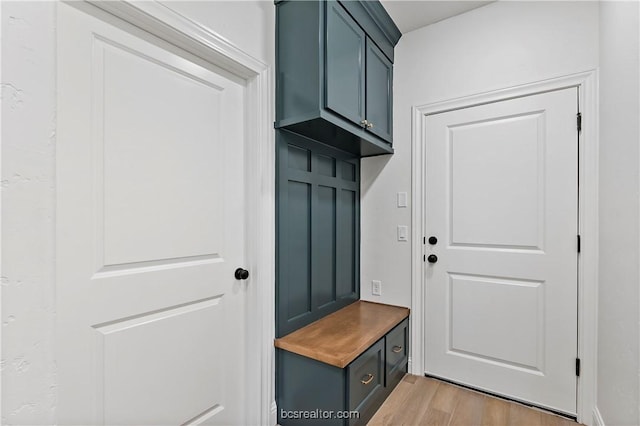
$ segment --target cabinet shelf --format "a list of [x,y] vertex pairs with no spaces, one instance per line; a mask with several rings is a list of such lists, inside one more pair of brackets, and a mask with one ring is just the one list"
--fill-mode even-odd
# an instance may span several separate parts
[[392,145],[381,140],[375,136],[364,132],[356,126],[345,122],[327,111],[318,111],[313,114],[301,115],[276,122],[275,127],[285,129],[297,134],[322,142],[358,157],[365,157],[389,154],[394,152]]

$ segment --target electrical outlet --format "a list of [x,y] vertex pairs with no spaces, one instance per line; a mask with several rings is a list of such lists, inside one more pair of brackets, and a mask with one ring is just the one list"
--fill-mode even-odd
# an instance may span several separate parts
[[379,296],[381,296],[381,281],[377,280],[372,280],[372,295]]

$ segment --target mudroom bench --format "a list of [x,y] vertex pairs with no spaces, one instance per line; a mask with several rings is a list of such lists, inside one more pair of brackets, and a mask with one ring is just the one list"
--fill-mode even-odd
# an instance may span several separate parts
[[408,348],[409,340],[408,308],[368,302],[359,300],[327,316],[276,340],[278,371],[276,384],[278,399],[278,423],[283,426],[291,424],[354,425],[366,424],[407,371]]

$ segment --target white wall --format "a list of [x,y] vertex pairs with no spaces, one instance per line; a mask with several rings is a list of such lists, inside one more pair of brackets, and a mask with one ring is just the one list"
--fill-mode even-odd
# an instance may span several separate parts
[[[411,191],[411,107],[594,69],[598,63],[598,4],[594,2],[508,2],[500,1],[403,35],[396,49],[394,72],[394,155],[365,159],[362,163],[362,206],[361,293],[363,299],[407,306],[411,304],[411,274],[410,270],[411,242],[396,242],[396,225],[411,225],[411,208],[396,208],[396,192]],[[371,296],[371,282],[374,278],[382,281],[382,297]]]
[[55,8],[53,3],[2,3],[2,246],[2,332],[2,424],[52,424],[55,420],[56,392],[54,346],[55,289],[53,279],[54,274],[55,128],[55,55],[54,20]]
[[[55,82],[55,2],[10,2],[2,1],[2,10],[2,305],[2,424],[54,424],[57,393],[56,384],[54,328],[55,308],[55,284],[53,280],[55,264],[55,143],[56,139]],[[272,2],[262,1],[220,2],[169,2],[169,6],[220,34],[250,54],[268,64],[273,64],[274,50],[274,7]]]
[[204,26],[213,30],[226,38],[253,57],[257,58],[268,64],[274,64],[275,40],[275,7],[272,1],[266,0],[239,0],[221,1],[215,0],[201,1],[160,1],[179,13]]
[[600,3],[600,222],[599,283],[598,382],[597,405],[606,425],[640,425],[640,349],[639,345],[640,327],[640,274],[639,270],[640,248],[640,209],[639,202],[640,180],[640,23],[638,2],[607,2]]

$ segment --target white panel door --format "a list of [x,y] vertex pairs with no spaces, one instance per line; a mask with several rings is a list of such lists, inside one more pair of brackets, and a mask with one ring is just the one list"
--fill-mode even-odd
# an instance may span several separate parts
[[[426,215],[427,256],[437,256],[426,263],[426,370],[428,374],[571,414],[576,414],[577,289],[577,217],[578,135],[576,126],[577,87],[436,114],[426,117]],[[437,243],[429,244],[429,236],[437,237]]]
[[244,234],[243,131],[244,87],[207,64],[141,31],[96,10],[90,14],[65,4],[58,4],[58,46],[59,132],[57,140],[57,255],[59,424],[160,425],[192,423],[245,424],[243,404],[244,391],[246,291],[247,282],[234,279],[234,270],[244,264]]

